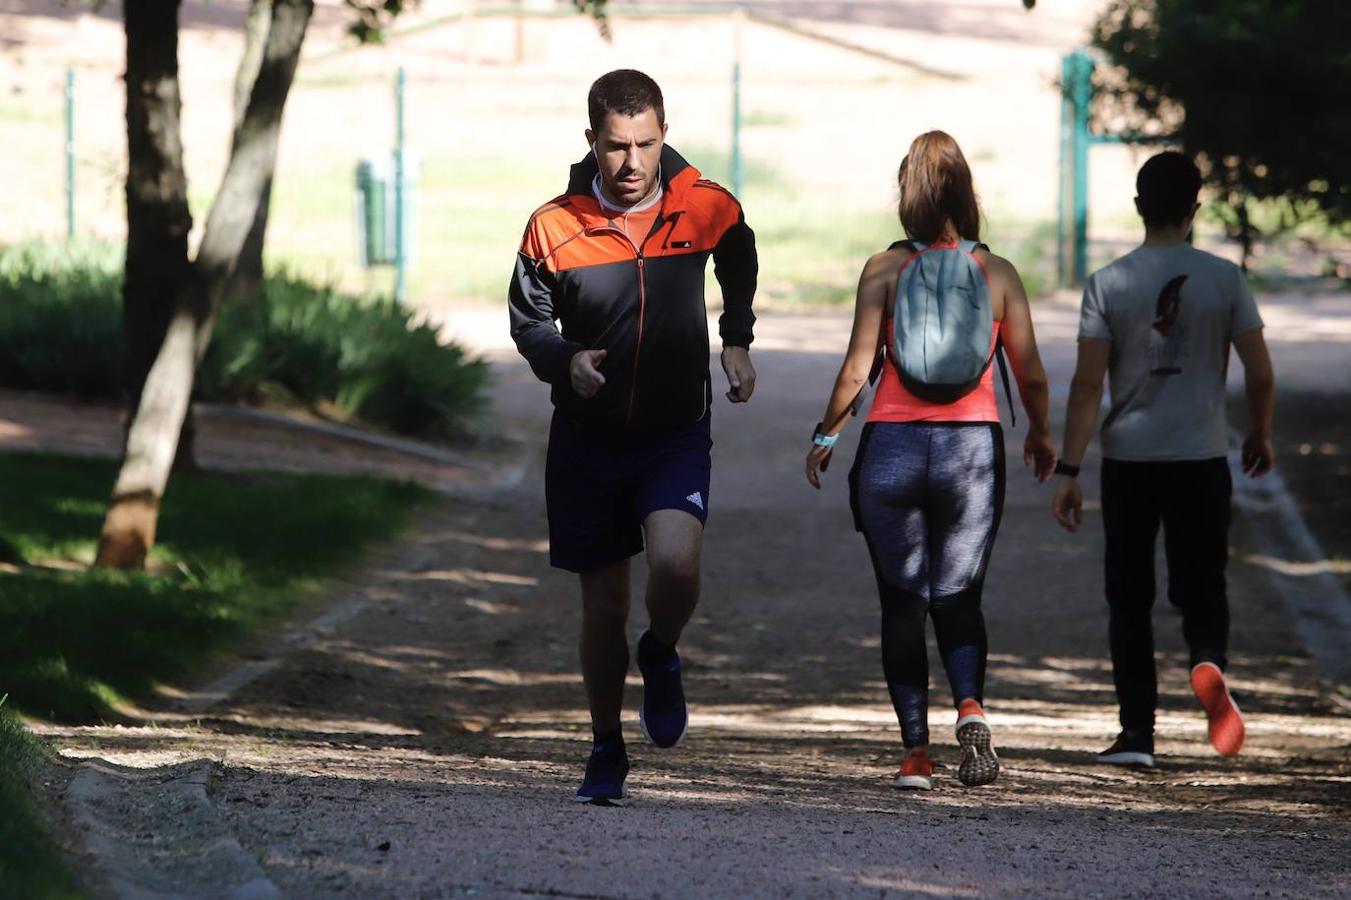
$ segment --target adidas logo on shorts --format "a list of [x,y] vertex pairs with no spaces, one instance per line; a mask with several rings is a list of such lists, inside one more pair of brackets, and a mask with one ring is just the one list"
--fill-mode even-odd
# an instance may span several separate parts
[[704,503],[700,492],[695,492],[685,498],[686,500],[702,510],[704,509]]

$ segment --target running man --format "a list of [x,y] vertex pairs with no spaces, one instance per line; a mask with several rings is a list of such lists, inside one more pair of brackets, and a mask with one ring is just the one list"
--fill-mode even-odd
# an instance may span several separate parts
[[1224,682],[1229,623],[1225,575],[1232,484],[1226,457],[1225,385],[1231,342],[1243,363],[1250,428],[1242,448],[1242,470],[1251,477],[1265,476],[1274,463],[1271,435],[1275,385],[1258,309],[1242,272],[1235,265],[1192,247],[1186,239],[1197,211],[1201,175],[1192,160],[1177,152],[1164,152],[1149,159],[1138,172],[1136,205],[1146,227],[1143,245],[1092,275],[1082,302],[1077,368],[1072,383],[1053,513],[1060,524],[1073,533],[1082,525],[1083,496],[1076,475],[1097,421],[1105,373],[1111,382],[1111,406],[1102,428],[1101,500],[1106,544],[1105,572],[1111,657],[1122,730],[1114,743],[1097,757],[1102,763],[1153,767],[1157,694],[1151,612],[1155,596],[1154,554],[1160,523],[1164,532],[1169,601],[1180,610],[1190,657],[1191,685],[1207,716],[1210,743],[1221,756],[1236,756],[1244,742],[1245,726]]
[[658,747],[674,747],[686,736],[687,714],[676,644],[699,599],[702,530],[708,513],[711,464],[709,337],[704,297],[705,267],[711,255],[723,297],[721,360],[733,404],[750,400],[757,377],[749,357],[758,266],[754,238],[736,198],[701,174],[669,146],[661,89],[649,76],[635,70],[617,70],[600,77],[588,92],[588,155],[572,168],[566,192],[535,211],[526,229],[509,292],[511,335],[537,376],[552,387],[553,415],[545,470],[551,565],[580,574],[583,613],[580,657],[595,739],[577,802],[622,806],[629,766],[621,730],[622,697],[629,660],[630,558],[645,549],[650,572],[645,596],[651,624],[637,644],[637,661],[645,686],[638,720],[645,736]]

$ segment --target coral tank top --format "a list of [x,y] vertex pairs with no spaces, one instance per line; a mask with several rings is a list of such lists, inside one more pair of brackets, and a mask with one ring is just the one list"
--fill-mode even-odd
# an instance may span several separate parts
[[[896,423],[913,422],[989,422],[996,423],[1000,421],[994,384],[994,374],[998,364],[993,361],[986,369],[977,387],[971,392],[952,403],[935,403],[917,397],[904,387],[889,354],[879,378],[868,421]],[[990,347],[992,353],[1003,323],[995,321]],[[884,333],[890,334],[892,329],[891,315],[884,319]]]

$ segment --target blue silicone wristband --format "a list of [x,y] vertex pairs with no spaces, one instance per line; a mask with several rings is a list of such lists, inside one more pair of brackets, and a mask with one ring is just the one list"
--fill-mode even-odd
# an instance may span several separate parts
[[815,445],[830,449],[836,444],[840,436],[838,433],[834,435],[827,435],[818,431],[813,436],[812,440]]

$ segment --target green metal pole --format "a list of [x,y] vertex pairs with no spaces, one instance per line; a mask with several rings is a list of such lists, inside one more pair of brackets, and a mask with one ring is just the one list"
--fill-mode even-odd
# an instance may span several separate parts
[[396,82],[396,142],[395,165],[395,255],[396,277],[394,295],[397,303],[402,304],[406,298],[406,261],[404,208],[405,208],[405,71],[402,65],[398,70]]
[[75,234],[75,153],[74,130],[74,105],[75,101],[73,68],[68,68],[66,73],[65,94],[65,186],[67,239],[72,239]]
[[1062,57],[1060,122],[1059,129],[1059,157],[1057,191],[1057,279],[1060,287],[1069,287],[1072,283],[1068,248],[1066,244],[1066,221],[1069,216],[1067,205],[1068,192],[1066,188],[1070,161],[1069,145],[1071,140],[1071,126],[1073,111],[1071,99],[1071,55]]
[[1080,49],[1073,54],[1073,97],[1075,112],[1073,132],[1074,182],[1074,285],[1082,285],[1087,277],[1087,249],[1089,116],[1092,93],[1091,78],[1094,67],[1092,59]]
[[733,195],[740,199],[743,185],[743,175],[741,145],[741,130],[742,124],[741,101],[741,38],[743,15],[738,13],[735,19],[734,57],[732,71],[732,124],[730,170],[731,188]]

